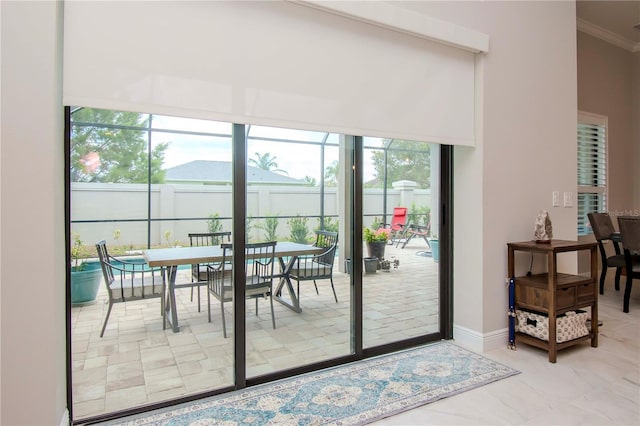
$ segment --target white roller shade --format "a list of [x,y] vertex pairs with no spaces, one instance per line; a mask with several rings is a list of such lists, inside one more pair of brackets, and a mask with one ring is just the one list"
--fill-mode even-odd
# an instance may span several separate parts
[[383,137],[402,138],[447,144],[474,145],[474,56],[471,52],[385,28],[287,2],[117,2],[75,1],[65,3],[64,43],[64,78],[63,95],[65,104],[210,119],[224,121]]

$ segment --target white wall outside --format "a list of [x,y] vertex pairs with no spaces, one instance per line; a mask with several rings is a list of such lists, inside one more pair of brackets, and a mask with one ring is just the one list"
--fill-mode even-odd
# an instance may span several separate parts
[[[147,184],[119,184],[73,183],[72,188],[72,220],[92,220],[145,219],[147,215]],[[231,186],[185,185],[162,184],[152,186],[152,219],[182,218],[203,218],[216,213],[223,218],[232,217]],[[316,187],[266,186],[251,186],[247,188],[248,204],[248,215],[252,217],[281,216],[318,216],[320,211],[320,189]],[[104,239],[110,244],[135,245],[147,245],[147,222],[104,222],[100,223],[73,223],[72,231],[77,232],[86,246]],[[191,220],[153,222],[151,226],[151,245],[167,244],[165,232],[171,232],[171,241],[177,240],[182,245],[188,245],[188,232],[207,232],[207,220],[189,221]],[[389,189],[387,193],[388,214],[392,214],[393,207],[401,205],[402,196],[410,198],[412,203],[406,206],[411,214],[412,204],[418,207],[430,206],[431,198],[429,189]],[[381,218],[384,194],[382,189],[366,189],[364,193],[365,214],[375,214]],[[325,216],[337,216],[339,203],[336,187],[325,188]],[[288,219],[282,218],[278,227],[279,238],[286,239],[289,235]],[[263,233],[258,229],[253,229],[251,236],[255,242],[261,240]],[[308,222],[311,233],[318,225],[318,221],[312,217]],[[227,219],[222,221],[224,231],[231,231],[231,221]],[[114,229],[119,229],[121,237],[119,242],[113,239]],[[371,225],[374,217],[365,217],[365,226]]]

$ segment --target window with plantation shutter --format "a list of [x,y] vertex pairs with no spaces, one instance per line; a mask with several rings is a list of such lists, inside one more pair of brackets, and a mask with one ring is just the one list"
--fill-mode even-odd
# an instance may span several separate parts
[[578,116],[577,133],[577,178],[578,194],[577,198],[578,218],[578,236],[588,235],[592,233],[587,216],[588,212],[603,212],[607,210],[606,200],[607,186],[607,152],[606,148],[607,130],[607,118],[602,116],[580,112]]

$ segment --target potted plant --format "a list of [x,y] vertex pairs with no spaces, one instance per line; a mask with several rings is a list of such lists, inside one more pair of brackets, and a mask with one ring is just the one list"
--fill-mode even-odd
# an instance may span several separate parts
[[370,257],[375,257],[379,260],[384,259],[385,247],[389,241],[390,233],[388,229],[380,228],[376,230],[373,230],[369,228],[365,228],[363,233],[364,239],[367,245],[368,255]]
[[87,254],[86,250],[82,244],[79,234],[74,232],[73,235],[74,242],[71,251],[72,264],[71,269],[71,301],[73,305],[82,305],[94,303],[96,298],[102,276],[102,271],[100,261],[90,261],[86,260]]

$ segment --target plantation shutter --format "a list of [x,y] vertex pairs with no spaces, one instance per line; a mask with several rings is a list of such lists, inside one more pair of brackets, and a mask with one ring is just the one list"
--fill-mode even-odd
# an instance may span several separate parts
[[580,113],[577,128],[577,173],[578,195],[577,199],[578,217],[578,236],[592,234],[587,215],[590,212],[606,212],[606,167],[607,163],[606,146],[606,138],[607,122],[606,117],[597,116],[592,114]]

